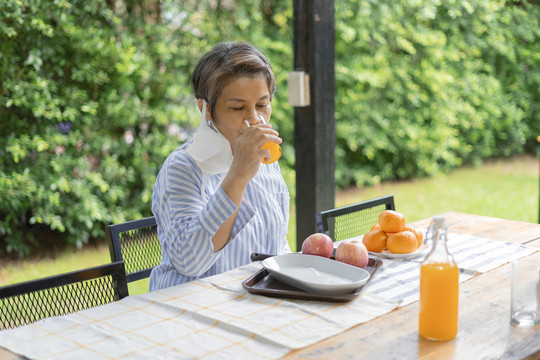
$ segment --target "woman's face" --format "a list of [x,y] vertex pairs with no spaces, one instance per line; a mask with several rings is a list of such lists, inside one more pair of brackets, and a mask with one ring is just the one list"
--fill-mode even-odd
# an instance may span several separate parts
[[254,77],[242,77],[234,80],[224,88],[217,100],[214,112],[214,121],[218,129],[229,141],[233,147],[241,129],[246,127],[243,123],[245,119],[250,118],[249,122],[253,125],[259,122],[256,115],[262,115],[268,124],[271,114],[271,95],[264,75],[258,75]]

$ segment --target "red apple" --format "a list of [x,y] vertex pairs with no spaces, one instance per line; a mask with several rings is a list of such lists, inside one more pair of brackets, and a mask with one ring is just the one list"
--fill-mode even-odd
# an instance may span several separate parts
[[336,249],[335,260],[338,261],[362,268],[364,268],[367,266],[369,258],[367,249],[361,240],[349,240],[351,241],[341,242]]
[[329,258],[332,254],[334,246],[332,239],[328,236],[322,233],[316,233],[307,237],[304,241],[302,245],[302,253],[304,254],[315,255],[324,257]]

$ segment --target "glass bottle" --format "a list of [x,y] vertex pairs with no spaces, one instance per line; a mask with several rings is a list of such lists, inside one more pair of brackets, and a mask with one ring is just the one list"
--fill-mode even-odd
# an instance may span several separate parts
[[420,274],[419,335],[430,340],[451,340],[457,335],[458,319],[459,275],[459,270],[452,256],[448,251],[447,244],[447,231],[444,216],[434,216],[431,228],[432,248],[421,265]]

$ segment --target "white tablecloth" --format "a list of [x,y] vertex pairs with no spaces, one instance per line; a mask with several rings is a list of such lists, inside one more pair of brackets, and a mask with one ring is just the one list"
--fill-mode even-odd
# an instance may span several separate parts
[[[384,264],[374,278],[357,298],[347,303],[289,300],[253,295],[242,288],[241,282],[260,269],[261,264],[253,263],[229,272],[152,293],[128,297],[118,302],[60,317],[45,319],[33,324],[10,330],[0,331],[0,346],[33,359],[184,359],[193,358],[216,359],[273,359],[283,356],[292,350],[310,345],[417,300],[418,292],[419,262],[384,260]],[[473,270],[462,273],[460,277],[461,282],[473,277],[475,272],[485,272],[504,263],[528,255],[538,249],[466,235],[451,235],[449,245],[456,258],[458,266]]]

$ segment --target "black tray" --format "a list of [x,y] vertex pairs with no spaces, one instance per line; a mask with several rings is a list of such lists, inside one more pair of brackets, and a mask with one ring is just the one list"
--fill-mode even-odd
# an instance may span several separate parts
[[347,302],[354,299],[370,281],[378,270],[383,264],[382,260],[374,258],[369,258],[368,264],[365,269],[370,273],[370,277],[366,283],[351,293],[335,295],[318,294],[307,292],[281,282],[276,279],[263,268],[242,283],[243,288],[253,294],[273,297],[306,300],[312,300],[334,302]]

